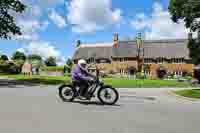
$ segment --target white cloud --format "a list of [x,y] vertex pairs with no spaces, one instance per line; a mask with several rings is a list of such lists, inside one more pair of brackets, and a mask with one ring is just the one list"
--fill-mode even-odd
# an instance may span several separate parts
[[165,11],[162,6],[161,4],[156,2],[153,6],[153,11],[151,15],[149,16],[145,15],[144,13],[140,13],[136,15],[136,19],[132,20],[131,22],[131,26],[137,30],[145,30],[145,38],[148,39],[168,39],[183,38],[187,38],[187,35],[188,31],[185,27],[183,22],[182,21],[178,24],[172,22],[171,17],[168,11],[167,10]]
[[32,41],[27,45],[23,47],[18,49],[17,51],[20,51],[26,53],[27,55],[34,54],[40,55],[44,60],[51,56],[55,57],[57,61],[58,64],[61,65],[64,63],[65,63],[65,58],[62,56],[61,55],[60,51],[58,50],[52,45],[48,42],[42,41],[36,40],[38,41]]
[[46,29],[48,27],[49,23],[50,22],[46,21],[40,22],[40,21],[35,19],[35,20],[19,19],[17,22],[17,23],[21,29],[22,33],[22,34],[23,35],[14,37],[15,39],[24,40],[37,40],[39,38],[38,31],[42,31]]
[[111,25],[119,24],[121,22],[122,18],[121,14],[122,14],[121,10],[119,9],[112,9],[112,5],[111,0],[74,0],[67,4],[67,5],[69,13],[67,14],[68,22],[72,25],[72,30],[76,32],[94,32],[94,31],[103,29],[108,26]]
[[24,4],[29,5],[39,5],[42,9],[46,9],[50,7],[53,7],[59,4],[64,4],[64,1],[66,0],[19,0],[22,1]]
[[[48,27],[49,23],[46,19],[42,19],[43,16],[48,12],[49,8],[53,8],[60,4],[64,4],[64,0],[19,0],[27,6],[26,11],[21,14],[12,13],[16,16],[16,19],[18,25],[19,25],[22,31],[22,35],[13,37],[14,39],[23,40],[38,40],[39,38],[39,33],[40,31],[44,31]],[[59,20],[54,20],[57,22],[61,22],[57,25],[61,26],[65,25],[64,24],[61,17],[60,17],[56,14],[52,14],[54,15],[53,17]]]
[[56,11],[52,9],[53,10],[50,10],[48,15],[49,17],[54,23],[55,24],[60,28],[63,28],[67,26],[67,24],[64,18],[65,17],[60,16]]

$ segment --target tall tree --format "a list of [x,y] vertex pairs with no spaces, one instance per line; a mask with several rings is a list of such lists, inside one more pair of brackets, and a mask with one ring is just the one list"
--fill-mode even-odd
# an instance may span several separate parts
[[26,59],[26,55],[22,52],[17,51],[17,52],[14,53],[12,57],[12,60],[21,60],[25,61]]
[[199,31],[200,27],[200,19],[199,21],[200,15],[200,1],[198,0],[170,0],[169,7],[169,11],[172,16],[172,20],[177,23],[180,21],[178,20],[183,20],[185,23],[186,28],[190,28],[191,30],[195,32],[195,31]]
[[185,23],[185,27],[189,29],[190,29],[191,32],[198,32],[198,37],[197,39],[193,39],[191,35],[189,38],[189,41],[188,46],[190,54],[190,58],[192,58],[192,62],[197,65],[198,64],[200,64],[200,54],[199,56],[200,48],[200,1],[198,0],[170,0],[169,9],[169,11],[172,17],[171,18],[173,22],[177,23],[181,20],[183,20]]
[[7,61],[9,60],[7,55],[1,55],[0,58],[0,60]]
[[20,0],[0,0],[0,38],[9,39],[10,39],[12,35],[20,35],[22,34],[19,27],[16,24],[14,16],[12,13],[13,12],[18,13],[22,13],[25,9],[25,5],[20,2]]
[[46,67],[47,66],[57,66],[56,61],[57,60],[53,57],[51,56],[45,60]]

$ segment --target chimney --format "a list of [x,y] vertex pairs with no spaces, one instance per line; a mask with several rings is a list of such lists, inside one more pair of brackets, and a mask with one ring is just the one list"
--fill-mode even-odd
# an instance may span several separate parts
[[115,33],[113,36],[113,42],[118,42],[119,41],[119,37],[118,33]]

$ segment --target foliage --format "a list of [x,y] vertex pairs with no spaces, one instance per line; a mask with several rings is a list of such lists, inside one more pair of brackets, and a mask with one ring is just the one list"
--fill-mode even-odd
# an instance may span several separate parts
[[14,35],[20,35],[22,34],[19,27],[16,24],[15,19],[13,14],[16,13],[22,13],[25,9],[25,5],[20,2],[20,0],[0,0],[0,38],[9,39]]
[[156,70],[158,78],[160,79],[164,79],[166,77],[167,73],[166,69],[162,66],[161,66]]
[[200,29],[200,21],[199,23],[198,19],[200,16],[200,2],[197,0],[170,0],[169,9],[169,11],[172,16],[172,20],[177,23],[178,22],[180,21],[178,20],[184,20],[186,28],[190,28],[192,31],[196,31]]
[[189,55],[192,60],[192,62],[196,65],[198,65],[200,62],[200,53],[199,55],[200,51],[200,42],[198,42],[194,39],[190,39],[192,40],[189,40],[188,45],[189,51]]
[[192,73],[191,73],[187,71],[183,71],[182,74],[183,77],[192,77]]
[[81,41],[79,40],[77,40],[76,48],[77,46],[77,48],[81,45]]
[[51,56],[45,60],[46,67],[47,66],[57,66],[56,61],[57,60],[53,57]]
[[109,70],[108,74],[112,74],[111,75],[116,73],[112,70]]
[[33,55],[29,55],[28,58],[30,60],[40,60],[41,62],[42,58],[41,56],[36,54],[31,54]]
[[22,52],[16,51],[12,56],[12,60],[21,60],[25,61],[26,59],[26,55]]
[[68,59],[65,66],[64,67],[64,72],[68,71],[66,72],[71,73],[73,65],[73,63],[72,59],[68,58]]
[[23,62],[21,61],[9,62],[1,61],[0,64],[0,72],[3,73],[15,74],[19,74],[21,72],[21,68],[23,64]]
[[137,72],[136,74],[136,78],[139,79],[146,79],[147,78],[145,74],[142,72]]
[[35,67],[41,67],[42,65],[42,57],[41,56],[36,54],[33,54],[28,56],[28,60],[31,61],[32,66]]
[[0,60],[4,61],[8,61],[9,60],[7,56],[8,55],[1,55],[0,58]]
[[177,23],[181,20],[184,20],[186,28],[189,28],[191,31],[196,32],[196,30],[199,34],[198,41],[193,40],[195,39],[190,40],[188,46],[190,53],[190,57],[192,58],[192,62],[195,64],[199,64],[200,62],[200,54],[198,54],[200,51],[200,20],[199,22],[200,14],[200,4],[199,0],[170,0],[169,9],[169,11],[172,16],[172,20]]

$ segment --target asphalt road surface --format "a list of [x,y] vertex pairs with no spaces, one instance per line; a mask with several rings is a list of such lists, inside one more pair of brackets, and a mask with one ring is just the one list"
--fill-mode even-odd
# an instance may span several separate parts
[[36,86],[28,85],[24,86],[20,85],[19,86],[11,85],[10,86],[4,85],[0,87],[0,133],[57,133],[61,132],[70,133],[199,133],[200,129],[200,102],[196,101],[191,101],[176,97],[165,92],[170,89],[121,89],[120,93],[121,97],[116,106],[103,106],[99,104],[97,99],[91,102],[83,102],[77,101],[73,103],[64,103],[58,98],[57,91],[58,86]]

